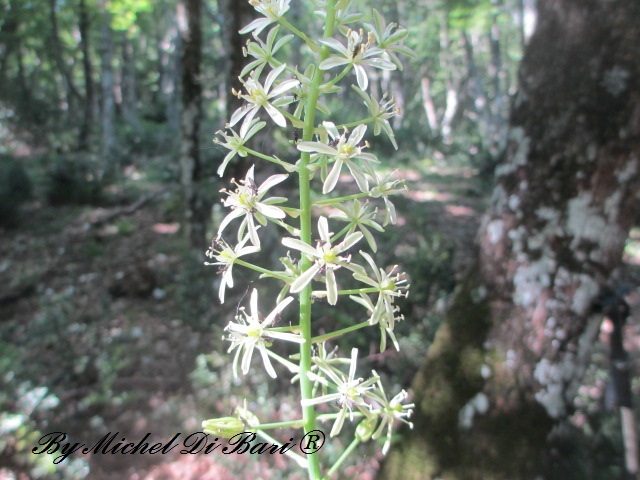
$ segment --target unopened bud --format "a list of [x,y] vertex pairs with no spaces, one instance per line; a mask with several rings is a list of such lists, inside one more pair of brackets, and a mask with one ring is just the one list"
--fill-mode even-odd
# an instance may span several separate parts
[[372,417],[366,418],[356,427],[355,435],[358,440],[363,443],[369,441],[373,434],[377,424],[377,417],[373,416]]
[[244,423],[236,417],[221,417],[223,418],[210,419],[202,422],[202,426],[204,434],[209,434],[224,438],[231,438],[236,435],[243,432],[245,429]]

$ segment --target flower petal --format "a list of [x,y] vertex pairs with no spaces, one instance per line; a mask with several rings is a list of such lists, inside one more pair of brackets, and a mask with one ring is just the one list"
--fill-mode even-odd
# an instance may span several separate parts
[[258,349],[262,357],[263,363],[268,374],[273,378],[277,378],[277,375],[271,363],[267,353],[266,348],[261,342],[258,346]]
[[287,124],[284,116],[277,108],[272,105],[267,103],[264,107],[267,112],[276,124],[281,127],[286,127]]
[[[276,308],[268,315],[262,323],[263,326],[267,326],[271,324],[278,315],[293,301],[293,297],[289,296],[277,304]],[[269,335],[272,336],[274,335]]]
[[312,257],[317,257],[317,251],[312,247],[298,239],[287,237],[282,239],[282,244],[287,247],[293,249],[298,250]]
[[283,210],[277,207],[260,203],[256,204],[256,210],[261,213],[265,216],[271,218],[282,219],[286,217],[286,215]]
[[270,89],[274,81],[282,72],[286,68],[286,64],[282,63],[279,67],[273,69],[268,75],[265,81],[264,88],[264,89],[267,93]]
[[290,291],[293,293],[299,292],[307,286],[313,279],[316,275],[320,269],[320,267],[318,264],[314,263],[311,267],[300,275],[291,285]]
[[342,168],[343,162],[340,158],[335,163],[333,167],[324,182],[323,187],[323,194],[326,194],[332,191],[335,187],[337,185]]
[[327,295],[328,303],[331,305],[336,305],[338,298],[338,292],[336,280],[334,271],[332,268],[328,268],[326,272],[326,279]]
[[279,84],[274,90],[269,93],[268,98],[276,97],[300,84],[299,80],[293,79],[288,79]]
[[362,66],[358,65],[354,65],[354,69],[356,73],[357,81],[358,85],[362,90],[366,90],[368,86],[368,78],[365,70]]
[[268,190],[272,187],[282,182],[288,178],[289,174],[277,174],[269,177],[262,183],[258,189],[258,195],[262,194]]
[[328,226],[328,221],[326,217],[322,216],[318,218],[318,230],[320,238],[325,242],[330,242],[330,234]]

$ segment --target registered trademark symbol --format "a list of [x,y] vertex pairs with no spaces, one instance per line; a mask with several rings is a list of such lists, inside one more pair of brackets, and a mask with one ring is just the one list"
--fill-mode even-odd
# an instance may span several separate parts
[[317,430],[312,430],[303,436],[300,442],[300,448],[303,453],[308,454],[306,455],[315,453],[321,449],[324,444],[326,439],[323,431]]

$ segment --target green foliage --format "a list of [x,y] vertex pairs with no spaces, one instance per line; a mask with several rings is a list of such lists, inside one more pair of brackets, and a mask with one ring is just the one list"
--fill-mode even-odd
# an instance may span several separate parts
[[452,27],[466,29],[472,28],[481,29],[487,29],[490,25],[491,16],[496,10],[494,2],[487,0],[448,0],[444,6],[448,9],[449,21]]
[[54,156],[47,174],[46,187],[46,197],[51,205],[64,205],[68,204],[75,205],[96,204],[103,200],[103,190],[105,186],[104,173],[95,159],[88,156],[77,155],[69,156]]
[[108,10],[111,15],[111,25],[114,30],[129,30],[135,26],[138,15],[143,12],[150,12],[154,6],[150,0],[111,0],[107,5]]
[[20,219],[20,206],[31,197],[33,189],[31,181],[22,164],[6,156],[0,156],[0,227],[16,227]]

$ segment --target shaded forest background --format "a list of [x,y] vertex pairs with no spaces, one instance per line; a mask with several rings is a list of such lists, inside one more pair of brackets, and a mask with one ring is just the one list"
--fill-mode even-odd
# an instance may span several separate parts
[[[233,382],[220,336],[246,291],[236,287],[223,307],[218,302],[216,272],[202,265],[209,237],[220,217],[216,170],[226,152],[211,142],[215,131],[223,127],[234,104],[228,93],[235,82],[244,58],[238,55],[245,40],[235,33],[254,16],[253,8],[232,0],[0,0],[0,311],[0,478],[233,478],[296,478],[292,466],[256,457],[232,461],[217,456],[181,458],[136,456],[131,462],[96,454],[53,466],[49,457],[30,455],[31,448],[45,431],[64,431],[87,444],[111,430],[135,439],[150,431],[157,438],[169,438],[177,431],[199,431],[201,419],[230,413],[243,397],[255,398],[255,410],[276,421],[294,407],[294,397],[273,398],[282,387],[257,374],[242,386]],[[402,306],[407,320],[397,328],[402,352],[377,353],[378,338],[364,334],[357,340],[372,366],[399,387],[408,387],[421,364],[466,268],[473,262],[472,244],[493,183],[493,171],[507,147],[509,108],[517,92],[516,70],[535,23],[534,4],[527,0],[381,0],[374,6],[410,31],[407,43],[418,55],[405,63],[404,72],[370,72],[371,90],[377,98],[387,91],[403,112],[393,120],[399,151],[381,142],[372,145],[386,170],[397,170],[408,179],[409,192],[396,202],[402,221],[381,240],[380,254],[387,264],[399,263],[411,277],[412,293]],[[599,479],[619,470],[623,455],[618,418],[603,408],[607,363],[603,347],[596,351],[578,402]],[[364,448],[343,478],[373,478],[381,460],[377,448]],[[634,230],[626,246],[627,278],[634,285],[640,237]],[[312,3],[292,1],[292,23],[312,26]],[[258,139],[293,157],[290,137],[270,131]],[[319,321],[349,325],[350,311],[325,311]],[[202,118],[185,126],[184,107],[196,102]],[[293,41],[287,47],[294,64],[304,64],[304,51]],[[330,107],[339,114],[353,108],[347,95]],[[341,444],[334,445],[328,455],[339,455]],[[357,0],[356,7],[370,8],[369,2]]]

